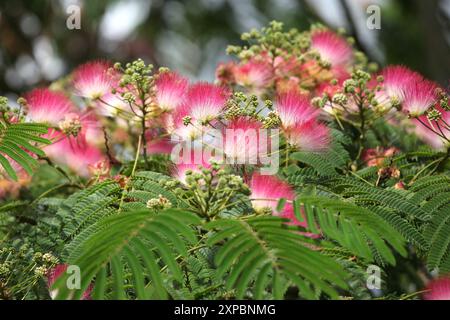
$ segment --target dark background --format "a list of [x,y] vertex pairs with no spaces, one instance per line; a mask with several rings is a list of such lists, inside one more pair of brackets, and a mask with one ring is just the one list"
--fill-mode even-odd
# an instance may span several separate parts
[[[155,0],[151,1],[141,0],[0,0],[0,95],[6,95],[14,101],[17,96],[33,87],[45,85],[69,72],[77,65],[93,58],[102,58],[125,62],[139,57],[158,66],[168,66],[194,79],[213,80],[215,68],[218,62],[230,59],[225,53],[226,45],[240,43],[239,35],[253,27],[259,28],[274,19],[284,22],[287,27],[307,28],[310,23],[320,21],[334,28],[343,27],[356,37],[357,43],[372,59],[382,65],[400,63],[422,72],[426,76],[447,86],[450,72],[450,32],[449,28],[450,0],[237,0]],[[366,9],[371,3],[381,6],[381,30],[369,30],[366,26]],[[80,5],[81,13],[81,30],[70,30],[66,27],[67,7],[72,4]]]

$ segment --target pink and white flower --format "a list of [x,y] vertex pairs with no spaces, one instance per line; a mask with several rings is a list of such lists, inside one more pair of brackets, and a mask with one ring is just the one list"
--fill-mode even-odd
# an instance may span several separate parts
[[118,77],[116,72],[111,69],[111,65],[108,61],[98,60],[85,63],[76,68],[73,74],[73,84],[78,95],[95,100],[102,97],[107,94],[111,93],[111,91],[118,82]]
[[273,80],[273,69],[270,63],[263,61],[253,59],[235,66],[234,71],[234,78],[237,84],[249,88],[250,92],[256,94],[260,94],[265,89],[270,86]]
[[[289,219],[291,224],[305,227],[307,226],[306,221],[299,221],[295,216],[293,206],[291,202],[295,199],[295,192],[291,186],[277,177],[272,175],[261,175],[255,172],[252,176],[249,187],[251,191],[251,201],[253,208],[257,211],[263,211],[269,209],[271,210],[273,215],[277,215],[284,218]],[[285,205],[282,212],[276,212],[278,201],[283,198],[289,201]]]
[[322,60],[330,63],[332,67],[341,66],[346,66],[352,62],[353,57],[353,53],[352,48],[348,42],[343,38],[335,33],[329,30],[319,30],[313,32],[311,36],[311,48],[317,51],[320,55]]
[[436,92],[437,86],[434,82],[427,80],[423,80],[419,82],[412,83],[405,89],[404,94],[404,98],[402,106],[404,111],[408,113],[412,117],[416,117],[424,114],[431,106],[437,102],[437,97]]
[[423,296],[424,300],[450,300],[450,277],[446,276],[448,277],[443,277],[433,280],[427,285],[426,289],[428,290]]
[[261,155],[259,154],[262,149],[260,145],[260,136],[262,127],[261,123],[253,119],[245,117],[240,117],[229,122],[223,132],[223,148],[222,150],[223,154],[229,163],[246,164],[257,164],[258,160]]
[[24,96],[27,101],[28,112],[27,116],[31,121],[37,122],[46,123],[55,127],[58,127],[60,121],[64,120],[66,114],[76,112],[76,108],[72,102],[63,93],[49,90],[51,89],[43,88],[45,89],[35,89]]
[[190,116],[196,124],[204,124],[217,118],[220,114],[226,102],[230,95],[230,92],[226,88],[205,82],[199,82],[199,83],[192,85],[189,89],[184,102],[180,108],[180,116]]
[[330,132],[328,127],[313,120],[308,122],[297,124],[286,133],[286,138],[289,144],[295,148],[301,151],[314,152],[325,152],[328,148],[331,140],[330,136]]
[[398,102],[402,102],[405,98],[406,90],[415,84],[423,80],[423,77],[419,73],[415,72],[404,66],[398,65],[392,65],[383,69],[381,74],[384,80],[383,83],[383,92],[389,97],[398,101]]
[[187,79],[173,72],[164,72],[158,75],[156,82],[156,102],[159,108],[165,112],[174,110],[181,105],[185,98],[188,89],[189,83]]
[[315,119],[320,111],[311,106],[308,96],[302,95],[296,91],[290,91],[279,95],[276,101],[276,110],[281,120],[283,129],[288,130],[296,125],[311,121],[311,120]]

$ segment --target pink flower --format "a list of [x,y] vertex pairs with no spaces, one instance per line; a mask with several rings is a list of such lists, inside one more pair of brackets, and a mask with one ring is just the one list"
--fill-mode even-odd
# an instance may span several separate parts
[[[47,276],[47,286],[50,291],[50,295],[52,299],[56,298],[57,294],[58,294],[58,290],[56,289],[51,290],[51,288],[58,279],[61,276],[67,271],[68,265],[66,264],[58,264],[51,270],[49,272]],[[81,300],[91,300],[91,293],[93,289],[93,284],[91,283],[83,294],[81,298]]]
[[402,105],[404,110],[412,117],[416,117],[424,114],[432,105],[436,103],[437,99],[436,90],[437,86],[433,81],[423,80],[419,82],[411,83],[404,91],[404,100]]
[[281,180],[275,176],[269,175],[261,175],[257,173],[254,173],[251,180],[250,184],[251,196],[251,201],[252,205],[255,210],[262,210],[266,208],[270,208],[275,214],[278,201],[281,198],[292,201],[295,197],[295,194],[292,188],[285,182]]
[[426,289],[430,291],[424,293],[423,298],[426,300],[450,300],[450,277],[446,276],[448,277],[443,277],[433,280],[427,285]]
[[156,102],[160,108],[164,111],[171,111],[177,108],[184,100],[189,84],[187,79],[182,77],[176,73],[172,72],[162,72],[158,77],[156,81]]
[[271,65],[265,61],[256,60],[255,58],[251,60],[240,64],[235,66],[234,71],[234,77],[237,84],[249,88],[252,93],[256,94],[260,94],[263,90],[271,85],[273,78],[273,69]]
[[159,130],[153,129],[148,131],[146,135],[147,141],[147,149],[148,153],[153,154],[171,154],[171,152],[175,144],[176,143],[172,142],[170,138],[164,137],[160,137],[161,133]]
[[260,146],[260,136],[262,127],[261,123],[253,119],[245,117],[240,117],[229,122],[223,130],[223,147],[222,151],[224,155],[229,163],[246,164],[257,164],[262,146]]
[[46,88],[44,89],[35,89],[24,96],[27,101],[28,109],[28,118],[35,122],[46,123],[56,127],[58,126],[60,121],[64,119],[66,114],[77,110],[74,105],[63,93],[50,90]]
[[335,33],[329,30],[320,30],[318,31],[314,31],[311,36],[311,48],[316,50],[320,55],[322,60],[324,60],[332,65],[332,67],[339,66],[345,66],[351,63],[353,57],[353,53],[352,48],[346,40]]
[[94,100],[102,97],[105,95],[110,93],[113,88],[117,83],[118,78],[116,73],[110,69],[111,65],[108,61],[98,60],[85,63],[76,68],[73,74],[73,84],[78,95],[89,98]]
[[91,176],[91,172],[89,170],[89,166],[92,166],[101,161],[105,160],[104,155],[95,147],[86,144],[74,143],[66,139],[65,149],[64,147],[66,153],[65,156],[67,166],[73,171],[79,175],[87,178]]
[[279,95],[276,101],[276,111],[277,111],[282,123],[282,127],[287,130],[293,127],[298,124],[308,122],[316,118],[316,117],[320,111],[311,106],[308,96],[302,95],[295,91],[290,91]]
[[291,186],[277,177],[270,175],[261,175],[255,172],[252,176],[250,184],[251,196],[251,201],[253,208],[257,211],[263,211],[266,209],[270,209],[273,215],[277,215],[290,220],[290,223],[296,225],[304,227],[308,226],[305,221],[300,222],[295,216],[292,203],[288,202],[285,205],[282,212],[277,212],[276,209],[279,199],[283,198],[292,202],[295,198],[295,193]]
[[398,65],[393,65],[387,67],[382,70],[382,75],[384,79],[383,84],[383,90],[391,99],[395,99],[399,102],[403,101],[405,97],[405,91],[415,83],[422,81],[422,77],[419,73],[415,72],[404,66]]
[[97,108],[94,109],[97,114],[103,116],[114,116],[122,112],[131,113],[131,110],[128,103],[124,101],[121,97],[119,93],[114,93],[108,92],[101,97],[101,101],[97,100],[95,101]]
[[189,115],[196,124],[204,124],[217,118],[220,114],[230,94],[229,90],[223,87],[204,82],[200,82],[191,86],[188,91],[185,101],[181,107],[179,116],[183,117]]
[[327,150],[330,143],[330,135],[329,128],[326,126],[313,120],[308,122],[295,125],[293,128],[286,133],[286,137],[289,144],[297,149],[301,151],[314,152],[323,152]]
[[52,134],[58,138],[56,142],[44,148],[47,156],[57,163],[62,165],[66,165],[73,171],[83,177],[87,178],[91,176],[91,172],[89,170],[89,165],[93,166],[98,162],[106,159],[99,149],[86,143],[86,138],[82,135],[76,138],[70,137],[60,137],[57,132]]

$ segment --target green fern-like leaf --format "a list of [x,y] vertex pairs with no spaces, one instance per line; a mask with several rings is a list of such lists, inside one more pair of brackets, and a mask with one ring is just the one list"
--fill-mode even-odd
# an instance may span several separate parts
[[395,264],[395,258],[387,244],[391,245],[396,251],[405,256],[406,254],[404,239],[396,230],[375,213],[366,208],[360,207],[354,204],[337,199],[331,199],[319,196],[299,196],[296,200],[295,205],[302,204],[305,210],[308,224],[310,231],[316,232],[319,230],[328,237],[336,241],[341,245],[349,249],[356,254],[370,261],[374,260],[373,253],[371,247],[375,248],[384,261]]
[[6,124],[0,121],[0,163],[5,171],[12,179],[17,180],[17,175],[11,163],[11,160],[24,169],[28,174],[32,174],[33,168],[37,166],[39,161],[32,155],[45,156],[44,152],[36,146],[32,145],[32,142],[35,142],[46,145],[52,143],[47,139],[40,137],[40,135],[47,133],[48,127],[42,124],[28,123],[18,123]]
[[[83,253],[74,259],[69,258],[68,263],[79,266],[82,276],[81,289],[73,293],[65,286],[66,276],[60,278],[55,285],[58,289],[58,298],[67,299],[73,294],[73,299],[79,299],[83,293],[94,279],[97,279],[93,295],[95,299],[102,299],[109,292],[117,299],[123,299],[127,297],[127,282],[135,289],[136,299],[151,299],[149,285],[156,287],[156,298],[165,298],[167,294],[164,285],[164,273],[159,270],[165,265],[176,281],[183,282],[182,271],[176,261],[177,256],[188,257],[187,245],[194,245],[197,241],[196,233],[188,226],[200,224],[199,218],[193,214],[173,209],[162,212],[154,212],[149,210],[123,213],[105,218],[98,222],[100,230],[79,244],[79,248],[74,250]],[[131,277],[124,278],[125,270],[131,272]]]
[[334,299],[338,297],[334,286],[346,288],[345,278],[346,274],[336,262],[306,247],[304,237],[293,230],[289,230],[283,225],[284,219],[268,216],[243,219],[224,219],[209,223],[206,228],[217,231],[208,238],[207,243],[219,247],[214,259],[219,277],[226,276],[225,286],[228,291],[234,288],[237,298],[244,298],[251,283],[253,284],[253,298],[261,299],[270,286],[274,299],[282,299],[286,290],[289,285],[296,286],[303,297],[311,299],[316,298],[315,289],[320,289]]

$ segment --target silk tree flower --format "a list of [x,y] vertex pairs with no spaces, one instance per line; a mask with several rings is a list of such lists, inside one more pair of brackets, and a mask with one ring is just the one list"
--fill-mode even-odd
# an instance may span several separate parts
[[96,114],[108,117],[112,117],[122,113],[130,113],[131,111],[128,103],[123,100],[118,93],[109,92],[105,94],[101,97],[101,101],[97,99],[95,102],[96,106],[95,110]]
[[89,166],[93,166],[97,163],[105,160],[105,157],[99,149],[93,146],[87,144],[77,143],[69,139],[67,139],[64,146],[66,163],[69,168],[76,173],[81,176],[87,178],[91,177],[91,173],[89,170]]
[[76,68],[73,73],[73,85],[77,95],[95,100],[100,98],[111,92],[118,82],[118,76],[117,72],[111,69],[112,66],[108,61],[98,60],[85,63]]
[[279,199],[283,198],[289,201],[295,200],[295,193],[292,187],[287,183],[283,181],[276,176],[270,175],[261,175],[258,173],[253,173],[249,186],[251,191],[250,200],[255,211],[263,213],[268,210],[273,214],[290,220],[290,223],[300,226],[305,227],[307,226],[306,221],[301,222],[295,217],[292,203],[286,203],[282,212],[278,213],[276,209]]
[[161,130],[155,129],[151,129],[146,132],[147,146],[147,152],[150,154],[171,154],[173,148],[176,143],[171,141],[170,137],[164,137],[165,133],[161,133]]
[[277,97],[276,104],[276,110],[281,120],[283,129],[288,130],[299,124],[305,123],[310,121],[316,118],[320,110],[317,109],[311,106],[308,96],[302,95],[295,91],[290,91],[286,93],[281,94]]
[[403,111],[408,113],[412,117],[417,117],[424,114],[429,108],[437,102],[437,96],[436,92],[437,86],[434,82],[427,80],[422,80],[422,81],[413,83],[406,88],[404,92],[404,100],[402,106]]
[[330,132],[328,127],[312,119],[311,121],[295,125],[286,134],[286,138],[289,145],[301,151],[314,152],[325,152],[328,148],[331,140],[330,136]]
[[347,66],[352,62],[353,56],[353,51],[351,46],[345,39],[333,32],[329,30],[319,30],[313,32],[311,36],[311,48],[315,50],[319,53],[322,60],[331,64],[332,67],[343,66]]
[[184,102],[179,109],[180,110],[179,117],[189,116],[197,124],[205,124],[217,118],[220,114],[226,102],[230,95],[230,91],[223,87],[205,82],[200,82],[191,86],[188,91]]
[[385,67],[381,73],[383,77],[383,92],[389,97],[400,103],[405,99],[405,91],[409,88],[415,83],[421,82],[423,78],[419,73],[415,72],[404,66],[398,65],[393,65]]
[[450,277],[446,276],[448,277],[443,277],[433,280],[426,286],[427,292],[423,294],[424,301],[425,300],[450,300]]
[[253,93],[258,95],[262,93],[267,87],[271,86],[273,79],[273,69],[271,64],[262,60],[252,59],[248,61],[234,66],[234,78],[237,84],[241,86],[246,87]]
[[96,147],[88,144],[85,137],[80,134],[77,138],[73,137],[61,136],[58,132],[54,132],[51,134],[47,135],[47,138],[52,139],[57,136],[55,143],[44,147],[45,154],[56,163],[60,165],[64,165],[70,168],[74,172],[85,178],[90,177],[89,165],[94,166],[96,163],[105,159],[105,157],[100,150]]
[[163,72],[159,74],[157,79],[155,83],[156,85],[156,103],[161,110],[165,112],[168,112],[173,110],[180,106],[184,99],[189,86],[189,83],[187,79],[173,72]]
[[57,128],[60,122],[65,119],[66,114],[71,113],[76,113],[76,107],[63,93],[49,90],[51,89],[43,88],[45,89],[35,89],[25,95],[25,98],[27,102],[27,108],[28,112],[27,117],[34,122],[46,123]]
[[223,130],[223,146],[219,146],[218,150],[222,152],[228,163],[245,164],[257,164],[260,157],[264,155],[259,153],[263,149],[259,142],[266,143],[266,141],[260,141],[262,127],[261,123],[251,118],[245,117],[240,117],[229,122]]
[[[52,269],[48,272],[47,277],[47,286],[49,290],[50,298],[55,299],[58,293],[58,289],[51,289],[54,284],[58,279],[60,277],[67,271],[68,265],[66,264],[58,264]],[[93,288],[92,282],[83,294],[81,298],[81,300],[92,300],[91,295]]]
[[176,109],[171,113],[164,113],[161,119],[164,127],[169,134],[176,134],[181,140],[195,139],[202,135],[207,128],[206,125],[213,122],[219,117],[231,92],[224,87],[204,82],[200,82],[191,86],[188,91],[184,102]]

